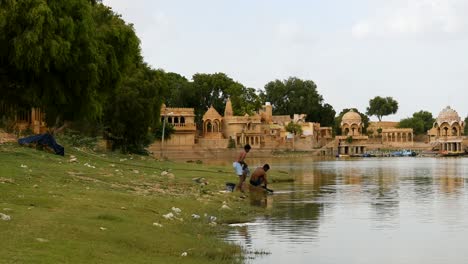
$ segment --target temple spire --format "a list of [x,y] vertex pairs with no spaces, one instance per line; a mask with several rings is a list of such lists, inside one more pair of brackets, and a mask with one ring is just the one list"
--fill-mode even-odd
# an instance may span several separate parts
[[233,116],[232,104],[230,100],[230,99],[229,97],[226,103],[224,115],[225,117],[228,116]]

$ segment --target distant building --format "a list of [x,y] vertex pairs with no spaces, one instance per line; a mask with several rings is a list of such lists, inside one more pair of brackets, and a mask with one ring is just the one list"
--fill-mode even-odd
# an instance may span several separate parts
[[429,140],[434,149],[442,152],[451,153],[460,153],[464,151],[463,141],[463,137],[465,125],[464,121],[460,117],[456,111],[449,106],[448,106],[440,112],[436,120],[433,125],[433,128],[428,131]]
[[380,138],[380,142],[385,145],[393,147],[412,147],[414,144],[414,134],[412,128],[398,128],[399,122],[383,121],[378,122],[370,122],[367,131],[369,136],[373,138]]
[[[224,149],[230,147],[242,147],[246,144],[250,144],[252,148],[263,149],[284,149],[293,148],[299,150],[311,150],[315,148],[319,148],[332,140],[332,127],[321,127],[319,123],[305,122],[306,114],[295,114],[292,119],[289,115],[273,115],[273,110],[271,104],[267,103],[257,112],[251,115],[246,114],[241,116],[235,116],[230,99],[228,98],[223,116],[212,106],[206,111],[202,118],[202,127],[197,130],[194,123],[194,108],[169,108],[164,105],[161,109],[161,114],[162,118],[166,118],[167,123],[174,125],[175,132],[170,139],[165,140],[164,145],[160,142],[156,142],[150,146],[150,151],[160,151],[162,145],[166,150],[201,149]],[[287,132],[285,128],[291,122],[300,124],[303,131],[302,135],[292,135]]]
[[0,104],[0,116],[10,116],[12,119],[10,128],[19,133],[25,130],[30,130],[36,134],[44,133],[48,130],[45,120],[45,113],[39,108],[24,109],[22,110],[16,107],[4,104]]
[[338,147],[338,155],[360,155],[365,153],[368,141],[368,136],[361,134],[364,126],[360,114],[351,109],[351,110],[343,115],[341,124],[340,124],[342,135],[336,136],[335,139],[337,143]]

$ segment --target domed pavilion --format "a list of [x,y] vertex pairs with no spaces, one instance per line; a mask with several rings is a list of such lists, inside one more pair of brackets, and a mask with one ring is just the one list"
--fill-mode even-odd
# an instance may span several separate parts
[[428,133],[430,137],[430,140],[437,150],[438,149],[443,152],[452,153],[456,153],[463,152],[463,135],[465,126],[464,122],[456,111],[449,106],[448,106],[440,112],[436,120],[433,125],[433,127]]
[[336,137],[338,155],[343,155],[358,156],[364,154],[366,150],[368,138],[369,137],[362,134],[362,130],[364,126],[360,114],[352,109],[343,115],[342,120],[340,124],[342,133],[342,135]]
[[358,136],[362,134],[362,130],[363,126],[362,119],[359,113],[355,112],[352,108],[351,110],[343,115],[342,120],[340,125],[342,130],[342,134],[346,136]]

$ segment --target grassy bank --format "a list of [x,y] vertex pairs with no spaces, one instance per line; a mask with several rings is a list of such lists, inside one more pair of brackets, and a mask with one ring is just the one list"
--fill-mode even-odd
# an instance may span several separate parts
[[[252,207],[236,193],[221,193],[227,181],[236,181],[231,168],[207,166],[202,164],[161,162],[148,157],[113,154],[100,154],[66,146],[67,155],[63,157],[30,148],[9,144],[0,146],[0,213],[12,219],[0,221],[0,263],[237,263],[242,261],[242,250],[238,246],[226,243],[219,236],[229,228],[226,223],[245,221],[260,213],[269,214],[265,209]],[[192,179],[203,177],[197,181]]]

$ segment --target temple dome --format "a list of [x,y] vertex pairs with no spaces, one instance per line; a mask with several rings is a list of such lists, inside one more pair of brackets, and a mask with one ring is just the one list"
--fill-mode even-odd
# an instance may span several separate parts
[[456,122],[461,123],[462,120],[461,119],[457,112],[454,110],[449,106],[448,106],[440,112],[436,120],[436,123],[440,125],[443,123],[447,123],[451,125],[452,124]]
[[352,123],[360,124],[362,121],[362,119],[359,113],[355,112],[352,108],[350,111],[343,115],[342,120],[342,124],[354,124]]

